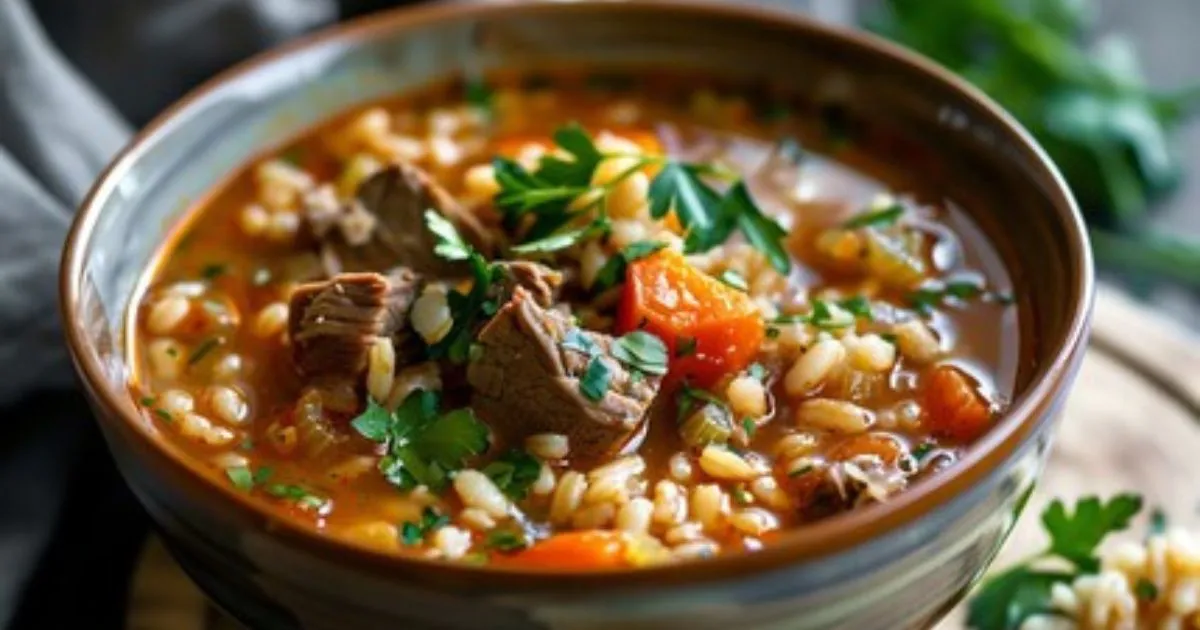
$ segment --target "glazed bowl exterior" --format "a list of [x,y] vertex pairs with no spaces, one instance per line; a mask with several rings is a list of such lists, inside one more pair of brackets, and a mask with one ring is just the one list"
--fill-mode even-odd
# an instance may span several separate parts
[[[188,96],[144,130],[102,176],[80,211],[66,247],[62,275],[62,315],[76,365],[117,463],[183,567],[220,607],[250,627],[315,629],[476,628],[512,629],[673,628],[888,629],[925,627],[956,603],[987,566],[1008,533],[1044,461],[1055,420],[1082,356],[1091,302],[1092,274],[1085,233],[1064,182],[1034,142],[990,101],[931,64],[864,35],[832,31],[791,15],[723,4],[588,1],[448,4],[382,14],[310,38],[237,67]],[[130,397],[125,315],[156,249],[184,212],[245,161],[339,111],[455,73],[537,65],[549,61],[585,66],[682,67],[748,79],[770,81],[911,135],[953,168],[940,184],[984,200],[966,208],[997,247],[1018,288],[1023,334],[1019,390],[1004,418],[956,466],[892,500],[791,532],[762,552],[621,573],[556,574],[452,566],[384,556],[275,519],[244,496],[198,472],[200,465],[162,439],[153,423],[142,418]]]

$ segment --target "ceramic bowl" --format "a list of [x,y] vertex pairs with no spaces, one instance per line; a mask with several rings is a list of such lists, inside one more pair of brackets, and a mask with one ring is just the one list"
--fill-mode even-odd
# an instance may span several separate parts
[[[324,32],[241,64],[193,92],[143,130],[107,169],[83,204],[66,245],[61,281],[63,319],[74,360],[116,461],[182,566],[220,607],[250,627],[324,629],[469,628],[519,629],[678,628],[894,629],[926,626],[953,605],[982,573],[1010,530],[1044,461],[1051,433],[1084,349],[1092,291],[1091,264],[1081,218],[1060,176],[1032,139],[991,101],[935,65],[864,34],[834,31],[792,15],[736,6],[671,1],[452,3],[380,14]],[[816,111],[852,117],[888,131],[948,167],[934,175],[951,196],[972,195],[968,211],[998,249],[1019,290],[1023,337],[1017,394],[1004,418],[957,465],[890,501],[792,531],[761,552],[626,572],[563,575],[447,565],[386,556],[343,544],[271,516],[241,494],[198,473],[201,465],[169,445],[138,412],[127,388],[129,369],[125,315],[153,253],[182,214],[240,164],[336,112],[452,74],[549,63],[595,66],[679,67],[783,85],[810,100]]]

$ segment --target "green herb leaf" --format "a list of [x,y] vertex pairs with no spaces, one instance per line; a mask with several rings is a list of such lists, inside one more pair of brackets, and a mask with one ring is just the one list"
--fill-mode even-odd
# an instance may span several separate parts
[[901,204],[895,203],[878,210],[864,212],[853,217],[842,224],[845,229],[858,229],[868,227],[886,227],[895,224],[904,213],[906,209]]
[[1070,573],[1037,571],[1024,566],[1020,566],[987,579],[969,603],[967,626],[976,630],[1018,630],[1027,619],[1036,615],[1053,614],[1050,597],[1051,587],[1057,583],[1069,583],[1074,578]]
[[1156,508],[1151,511],[1149,521],[1147,536],[1159,536],[1165,534],[1167,529],[1167,518],[1165,512],[1160,508]]
[[1131,520],[1142,508],[1141,496],[1122,493],[1103,503],[1098,497],[1090,497],[1079,500],[1075,505],[1073,513],[1068,513],[1062,501],[1058,500],[1051,503],[1042,515],[1042,522],[1051,539],[1049,552],[1072,562],[1080,571],[1095,572],[1099,567],[1099,562],[1095,555],[1096,549],[1107,535],[1127,528]]
[[204,266],[201,270],[201,277],[206,280],[213,280],[227,273],[228,265],[221,263],[211,263]]
[[212,337],[201,342],[188,358],[187,364],[190,366],[200,362],[206,356],[224,343],[224,339],[219,337]]
[[253,474],[249,468],[245,466],[232,466],[225,469],[225,474],[235,488],[244,492],[249,492],[255,485]]
[[744,432],[746,434],[747,440],[752,440],[757,429],[757,425],[752,417],[742,418],[741,424]]
[[607,289],[623,281],[625,276],[628,264],[651,255],[666,247],[665,243],[654,241],[638,241],[628,245],[616,255],[612,256],[598,272],[593,284],[593,291],[599,292]]
[[518,532],[507,530],[492,530],[487,535],[485,539],[485,545],[490,549],[502,552],[512,552],[520,550],[530,546],[523,532]]
[[873,321],[873,312],[870,301],[865,296],[856,296],[838,302],[838,306],[849,312],[857,318],[869,321]]
[[328,499],[300,485],[294,484],[270,484],[263,489],[269,496],[293,502],[296,506],[306,510],[320,510],[326,506]]
[[486,82],[478,78],[467,80],[464,87],[464,99],[471,106],[491,114],[493,103],[493,92]]
[[539,179],[559,185],[585,187],[590,185],[594,171],[603,157],[586,131],[575,122],[557,129],[554,133],[555,144],[569,154],[569,160],[550,154],[543,156],[540,160],[537,175]]
[[590,360],[583,375],[579,382],[579,390],[586,398],[594,402],[598,402],[603,399],[608,390],[612,374],[608,365],[597,356],[593,356]]
[[466,459],[484,452],[488,449],[488,428],[476,418],[471,408],[463,408],[447,413],[421,431],[412,436],[412,446],[424,459],[436,463],[446,470],[460,469]]
[[978,282],[974,281],[958,280],[960,281],[951,281],[920,288],[908,294],[907,301],[911,307],[923,314],[928,315],[934,309],[942,305],[949,297],[961,301],[971,299],[985,295],[984,287]]
[[698,341],[696,337],[682,337],[677,339],[676,343],[675,356],[678,358],[686,357],[695,354],[697,347]]
[[668,361],[666,345],[656,336],[645,331],[636,330],[616,339],[612,345],[611,350],[613,357],[631,368],[647,374],[662,375],[666,374],[668,367]]
[[529,241],[513,247],[511,251],[518,254],[549,253],[564,250],[586,240],[611,232],[611,223],[606,216],[600,216],[586,226],[550,235],[538,240]]
[[721,272],[717,277],[721,282],[731,287],[743,292],[748,292],[749,288],[745,278],[735,271],[727,269]]
[[464,241],[453,224],[438,212],[428,208],[424,214],[425,223],[428,230],[436,236],[438,241],[434,249],[435,254],[444,259],[453,261],[466,260],[474,253],[474,249]]
[[651,216],[662,220],[672,208],[686,232],[685,249],[689,252],[700,252],[705,251],[725,241],[734,228],[733,216],[723,213],[721,197],[700,179],[700,169],[694,166],[673,162],[667,162],[652,181],[648,193]]
[[423,511],[419,522],[406,521],[402,523],[400,532],[401,540],[406,546],[415,546],[420,544],[427,535],[447,525],[450,521],[449,517],[439,513],[431,507],[426,506]]
[[368,397],[367,408],[350,422],[351,426],[363,437],[373,442],[384,442],[392,435],[391,431],[394,421],[391,413],[372,398]]
[[911,452],[912,457],[919,462],[931,453],[937,446],[931,442],[922,442],[915,447]]
[[736,217],[736,226],[749,243],[765,255],[773,268],[781,274],[787,275],[791,268],[791,260],[782,242],[786,239],[786,231],[775,221],[764,214],[750,196],[744,182],[738,181],[727,193],[722,203],[722,213]]
[[531,486],[539,478],[541,470],[541,463],[535,458],[524,451],[517,449],[512,449],[483,468],[482,472],[490,478],[502,492],[510,498],[516,501],[522,500],[526,497]]
[[1134,592],[1138,599],[1147,602],[1153,602],[1158,599],[1159,589],[1154,583],[1143,577],[1138,579],[1134,588]]
[[560,344],[563,349],[574,351],[589,356],[595,356],[600,352],[600,348],[591,338],[587,333],[578,328],[571,328],[566,333],[563,340]]

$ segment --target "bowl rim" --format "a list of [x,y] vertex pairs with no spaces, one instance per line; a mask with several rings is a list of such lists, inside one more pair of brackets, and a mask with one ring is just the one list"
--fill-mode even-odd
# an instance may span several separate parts
[[[496,590],[532,589],[557,590],[693,584],[754,574],[823,558],[889,535],[952,502],[1008,459],[1052,414],[1057,391],[1069,376],[1086,339],[1094,293],[1094,274],[1086,229],[1071,192],[1053,162],[1027,131],[989,97],[934,62],[866,32],[830,26],[788,10],[708,0],[536,0],[520,3],[485,0],[458,1],[386,10],[326,28],[258,54],[215,75],[168,107],[135,135],[100,174],[79,207],[65,241],[59,276],[59,303],[67,344],[78,373],[97,407],[98,422],[114,424],[179,473],[197,479],[223,510],[235,510],[275,536],[310,550],[334,564],[357,567],[394,578],[411,569],[413,576],[446,575],[457,584]],[[467,18],[566,12],[612,11],[672,11],[786,29],[801,39],[819,37],[881,57],[881,63],[905,67],[939,82],[979,109],[1011,141],[1034,159],[1033,174],[1045,177],[1045,192],[1066,232],[1066,252],[1081,272],[1071,279],[1069,322],[1049,361],[1037,366],[1027,385],[995,425],[953,468],[923,481],[888,502],[850,511],[788,532],[759,551],[642,568],[583,572],[566,572],[487,566],[472,566],[393,555],[323,535],[308,526],[274,516],[257,501],[216,480],[200,462],[165,446],[138,421],[129,391],[112,386],[103,376],[103,366],[89,347],[93,345],[80,312],[85,246],[91,243],[103,201],[115,191],[123,175],[138,159],[144,146],[170,130],[175,119],[229,82],[306,50],[333,45],[351,45],[396,31],[407,31]]]

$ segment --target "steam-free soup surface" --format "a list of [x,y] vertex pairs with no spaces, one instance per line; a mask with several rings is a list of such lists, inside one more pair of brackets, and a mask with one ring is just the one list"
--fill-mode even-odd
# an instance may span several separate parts
[[226,483],[278,516],[344,541],[392,553],[563,570],[629,567],[759,549],[795,527],[896,496],[927,476],[944,474],[1002,413],[1017,376],[1017,318],[1002,266],[979,232],[923,174],[920,160],[872,151],[873,132],[819,120],[808,108],[746,90],[675,76],[595,79],[566,74],[543,78],[493,78],[489,85],[450,83],[344,115],[248,165],[195,209],[151,269],[143,298],[129,316],[138,370],[131,389],[145,409],[144,421]]

